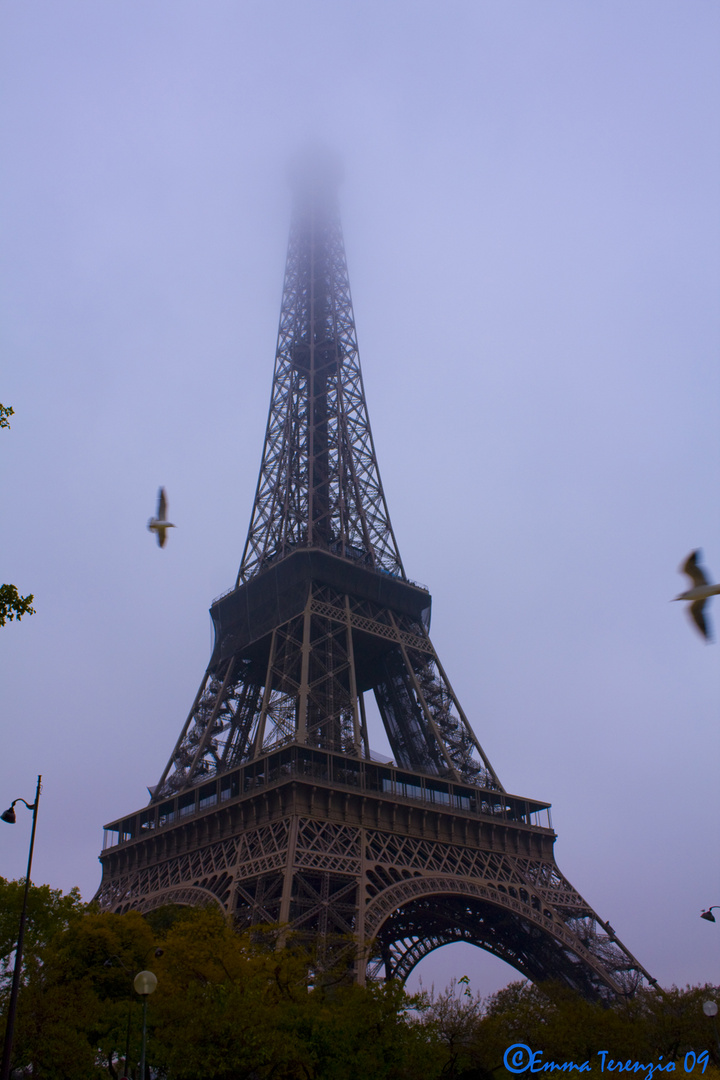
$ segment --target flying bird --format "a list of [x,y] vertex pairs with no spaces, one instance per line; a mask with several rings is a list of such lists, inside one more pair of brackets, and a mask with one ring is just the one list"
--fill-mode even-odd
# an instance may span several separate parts
[[160,487],[158,494],[158,502],[156,516],[148,520],[148,529],[152,532],[156,533],[158,545],[162,548],[166,540],[166,529],[177,526],[166,520],[167,510],[167,500],[164,487]]
[[699,550],[694,550],[680,567],[679,572],[685,573],[691,580],[693,587],[674,598],[676,600],[686,600],[690,601],[688,610],[691,617],[700,632],[708,642],[713,641],[711,628],[704,612],[709,596],[720,594],[720,584],[711,584],[707,572],[698,564],[703,552]]

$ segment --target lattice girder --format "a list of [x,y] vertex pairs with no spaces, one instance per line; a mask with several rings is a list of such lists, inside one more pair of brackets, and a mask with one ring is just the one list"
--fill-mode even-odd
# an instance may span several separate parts
[[[392,796],[337,790],[337,780],[305,779],[293,769],[273,773],[277,786],[253,793],[254,764],[247,764],[245,784],[227,802],[196,821],[139,839],[116,857],[121,860],[98,897],[105,906],[124,911],[139,897],[145,911],[187,888],[211,891],[241,925],[273,921],[309,939],[326,939],[329,957],[355,946],[357,979],[391,976],[403,979],[427,952],[449,941],[466,940],[504,959],[526,977],[538,981],[557,977],[589,998],[607,999],[632,992],[646,972],[559,871],[552,855],[552,831],[500,819],[479,799],[472,824],[464,813],[398,803]],[[191,850],[178,852],[172,829],[189,842]],[[268,784],[267,758],[257,764],[259,779]],[[143,845],[156,845],[152,857],[142,856]]]
[[[276,748],[295,741],[356,756],[370,753],[364,721],[363,692],[372,687],[395,758],[401,766],[503,790],[444,673],[421,616],[395,609],[364,596],[352,595],[313,577],[306,583],[302,610],[225,659],[212,660],[185,726],[153,796],[155,801]],[[374,571],[353,568],[362,586],[368,577],[373,590],[378,591]],[[344,562],[333,556],[325,556],[342,568]],[[227,600],[238,605],[240,599],[232,594]]]
[[262,461],[248,536],[237,582],[246,582],[269,562],[305,545],[320,545],[344,555],[363,556],[369,565],[405,577],[382,489],[365,402],[347,269],[336,197],[325,191],[322,198],[296,200],[289,241],[271,400]]

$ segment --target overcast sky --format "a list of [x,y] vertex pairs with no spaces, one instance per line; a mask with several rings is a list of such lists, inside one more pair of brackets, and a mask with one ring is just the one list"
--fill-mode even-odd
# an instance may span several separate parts
[[[381,474],[406,571],[434,594],[432,636],[441,661],[492,764],[508,791],[552,802],[559,867],[662,985],[720,981],[720,929],[697,917],[720,900],[720,644],[706,645],[672,597],[686,587],[676,567],[697,546],[720,576],[720,146],[720,7],[712,0],[475,0],[471,2],[242,2],[238,0],[7,0],[0,9],[1,401],[15,408],[11,431],[1,431],[2,578],[35,595],[36,615],[0,629],[2,734],[0,802],[33,797],[36,774],[44,774],[33,878],[92,897],[99,883],[102,825],[144,805],[171,752],[208,662],[212,641],[208,607],[235,580],[251,510],[269,400],[290,207],[284,167],[291,151],[309,137],[324,137],[344,156],[343,219],[363,371]],[[517,975],[471,946],[449,946],[422,961],[410,985],[469,974],[473,988],[488,993]],[[31,816],[19,805],[18,825],[0,831],[0,875],[24,874]],[[146,528],[163,483],[175,528],[162,552]]]

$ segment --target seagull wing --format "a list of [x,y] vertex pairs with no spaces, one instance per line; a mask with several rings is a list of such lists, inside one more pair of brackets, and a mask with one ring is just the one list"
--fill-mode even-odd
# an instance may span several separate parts
[[709,623],[705,616],[705,609],[707,601],[704,598],[689,605],[689,612],[695,624],[707,641],[712,641],[712,635]]
[[700,550],[694,550],[687,558],[680,568],[680,571],[688,575],[696,587],[708,584],[709,580],[706,575],[705,571],[701,568],[698,561],[702,554]]
[[167,505],[167,501],[164,487],[159,488],[158,501],[158,505],[157,516],[160,521],[166,521]]
[[166,539],[167,530],[163,526],[156,529],[158,545],[162,548],[164,546]]

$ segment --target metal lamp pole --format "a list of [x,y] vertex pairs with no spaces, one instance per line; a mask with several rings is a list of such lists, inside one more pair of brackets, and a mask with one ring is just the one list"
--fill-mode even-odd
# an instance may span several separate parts
[[718,1012],[718,1007],[717,1002],[710,1000],[704,1002],[702,1007],[704,1013],[708,1018],[713,1020],[713,1024],[719,1052],[720,1050],[720,1034],[718,1034],[718,1029],[716,1019]]
[[135,976],[133,985],[137,993],[143,997],[143,1014],[142,1043],[140,1069],[140,1080],[145,1080],[146,1035],[147,1001],[149,995],[154,992],[157,986],[157,978],[153,972],[149,971],[142,971]]
[[22,909],[21,913],[12,984],[6,1024],[5,1040],[0,1075],[0,1080],[9,1080],[15,1020],[22,964],[22,957],[32,863],[39,799],[41,788],[41,776],[38,776],[35,803],[29,804],[22,798],[14,800],[9,809],[0,816],[7,823],[14,824],[16,820],[14,807],[17,802],[23,802],[26,807],[33,811],[32,827]]
[[[132,1005],[132,1000],[128,1008],[128,1017],[126,1038],[124,1074],[121,1080],[129,1080],[129,1074],[130,1070],[129,1065],[130,1040]],[[104,967],[108,968],[113,966],[115,960],[128,974],[131,971],[117,954],[112,954],[104,963]],[[157,959],[162,956],[164,951],[161,947],[154,948],[154,955]],[[152,948],[147,952],[143,962],[144,962],[153,950]],[[153,992],[150,989],[148,993]]]
[[130,1040],[131,1026],[132,1004],[132,1000],[128,1007],[128,1017],[126,1037],[125,1055],[124,1062],[123,1076],[120,1080],[129,1080],[129,1056]]

